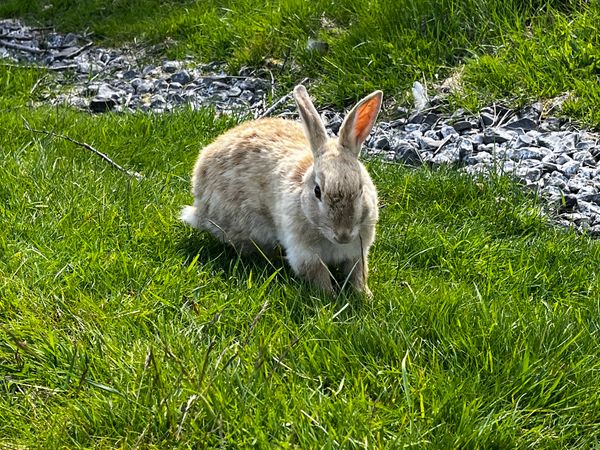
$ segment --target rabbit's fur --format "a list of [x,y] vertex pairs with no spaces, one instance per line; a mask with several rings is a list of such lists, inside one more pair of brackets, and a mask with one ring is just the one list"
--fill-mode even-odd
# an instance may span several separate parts
[[339,266],[352,285],[360,292],[371,295],[367,282],[367,256],[374,240],[378,211],[377,192],[368,172],[358,158],[361,146],[371,130],[381,107],[382,94],[379,90],[366,97],[349,112],[340,128],[339,138],[329,139],[324,125],[303,86],[299,85],[293,90],[303,126],[294,121],[277,118],[261,119],[244,123],[226,132],[201,151],[194,167],[192,181],[193,206],[183,207],[181,219],[192,226],[208,231],[220,239],[243,251],[257,249],[269,253],[279,245],[284,248],[288,262],[295,273],[325,291],[334,291],[328,266]]

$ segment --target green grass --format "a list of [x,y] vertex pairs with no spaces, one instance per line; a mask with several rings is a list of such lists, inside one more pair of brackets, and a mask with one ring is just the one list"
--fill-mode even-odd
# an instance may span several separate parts
[[[407,95],[414,80],[422,80],[434,85],[464,66],[462,89],[452,100],[452,104],[474,110],[492,100],[505,99],[516,105],[538,98],[550,98],[569,90],[573,95],[564,112],[574,118],[595,126],[600,124],[597,105],[600,92],[597,81],[600,52],[596,25],[600,19],[600,3],[586,0],[387,0],[368,2],[352,0],[277,1],[269,0],[169,0],[104,1],[100,0],[5,0],[0,7],[0,17],[19,16],[36,23],[53,24],[65,32],[89,28],[100,41],[109,46],[134,41],[155,45],[155,56],[182,57],[189,54],[203,61],[224,60],[232,72],[245,65],[271,68],[285,90],[307,75],[318,80],[312,91],[318,94],[322,101],[340,106],[348,104],[376,88],[403,104],[411,100]],[[308,37],[317,37],[330,43],[330,52],[323,57],[305,50]]]
[[[0,220],[0,446],[34,448],[171,448],[175,447],[396,448],[408,445],[420,448],[589,448],[597,445],[600,431],[600,286],[598,241],[547,225],[536,200],[505,179],[473,180],[454,171],[412,170],[371,160],[368,165],[382,198],[381,222],[371,260],[373,302],[364,302],[352,296],[320,298],[295,279],[283,263],[242,259],[204,234],[190,230],[176,220],[180,206],[190,202],[189,173],[199,147],[236,122],[234,118],[215,118],[211,111],[181,110],[169,115],[92,115],[61,108],[28,108],[31,91],[42,72],[0,66]],[[55,137],[35,135],[25,129],[24,119],[34,128],[52,130],[91,144],[125,166],[145,174],[142,182],[128,177],[83,149]]]
[[[91,115],[60,107],[30,108],[38,93],[52,88],[51,75],[41,70],[0,66],[0,448],[171,448],[175,447],[392,448],[588,448],[600,446],[600,243],[553,226],[541,215],[538,200],[504,178],[474,180],[451,170],[412,170],[374,160],[367,162],[382,199],[381,220],[371,259],[373,302],[351,297],[321,298],[293,277],[285,263],[240,259],[232,250],[178,222],[179,207],[190,203],[189,174],[198,149],[241,118],[215,117],[212,111],[180,110],[168,115]],[[366,2],[132,1],[35,1],[5,0],[0,6],[0,17],[19,15],[72,32],[88,26],[107,46],[134,40],[159,45],[153,57],[178,57],[190,53],[202,60],[224,60],[233,70],[243,65],[264,66],[270,57],[287,63],[275,76],[287,87],[308,74],[321,101],[342,105],[377,86],[400,102],[414,79],[434,80],[463,69],[463,90],[451,103],[473,109],[490,101],[504,99],[518,104],[529,98],[549,98],[568,90],[575,94],[564,111],[591,124],[600,124],[597,76],[598,2],[392,1]],[[58,138],[30,133],[24,123],[94,145],[124,166],[145,174],[141,182],[125,176],[86,150]],[[304,51],[309,35],[329,41],[332,51],[321,59]]]

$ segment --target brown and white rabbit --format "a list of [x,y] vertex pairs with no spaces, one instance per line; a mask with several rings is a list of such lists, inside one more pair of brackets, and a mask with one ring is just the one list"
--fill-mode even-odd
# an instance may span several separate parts
[[205,230],[242,251],[259,248],[268,253],[280,245],[285,249],[286,257],[294,272],[324,291],[334,291],[328,266],[338,266],[356,290],[370,296],[367,280],[367,257],[375,236],[375,229],[378,218],[378,202],[376,189],[366,169],[358,159],[362,144],[370,133],[381,107],[382,91],[376,91],[363,99],[350,111],[341,125],[338,138],[329,138],[324,125],[304,86],[299,85],[293,90],[303,126],[294,121],[277,118],[260,119],[242,124],[226,132],[201,151],[194,167],[192,181],[193,206],[184,206],[180,218],[191,226]]

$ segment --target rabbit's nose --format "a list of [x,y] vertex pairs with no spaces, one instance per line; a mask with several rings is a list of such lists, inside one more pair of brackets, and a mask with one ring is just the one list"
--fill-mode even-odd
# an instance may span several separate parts
[[342,243],[342,244],[350,242],[351,238],[351,234],[350,233],[346,231],[342,231],[342,232],[335,233],[334,238],[338,243]]

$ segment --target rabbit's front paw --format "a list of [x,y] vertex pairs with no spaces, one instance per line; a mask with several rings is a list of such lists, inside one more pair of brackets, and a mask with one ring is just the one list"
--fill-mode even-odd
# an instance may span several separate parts
[[325,263],[317,256],[298,261],[290,260],[290,264],[295,273],[307,281],[316,288],[328,294],[330,294],[334,292],[330,271]]

